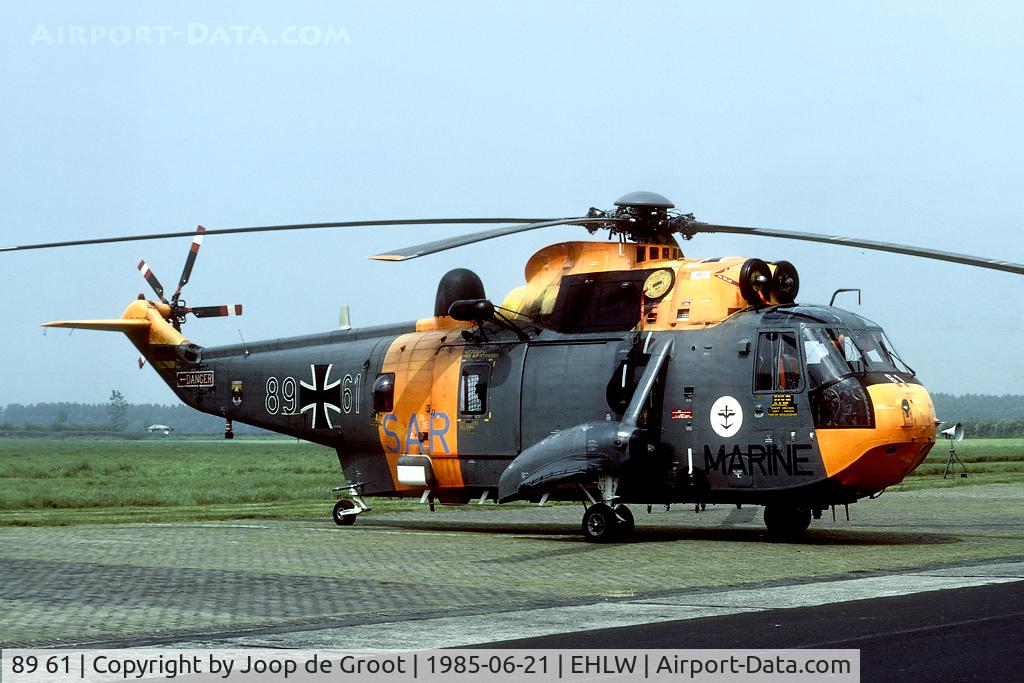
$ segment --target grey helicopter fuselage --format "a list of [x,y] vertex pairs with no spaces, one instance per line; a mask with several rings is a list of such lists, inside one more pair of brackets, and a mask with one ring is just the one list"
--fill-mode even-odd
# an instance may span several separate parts
[[334,448],[358,507],[339,500],[334,521],[346,525],[365,507],[361,495],[408,496],[460,504],[475,499],[589,501],[583,532],[591,540],[613,540],[629,534],[633,519],[624,503],[725,503],[766,505],[766,523],[788,533],[803,530],[811,516],[832,505],[850,503],[899,482],[924,459],[935,440],[935,413],[929,396],[874,323],[836,307],[794,304],[798,278],[792,265],[740,258],[684,259],[676,246],[575,242],[545,247],[526,264],[527,282],[496,306],[486,299],[478,276],[461,268],[446,274],[439,284],[433,317],[409,323],[207,348],[192,343],[179,332],[172,304],[138,299],[116,320],[54,323],[60,325],[125,332],[181,400],[198,410]]
[[[880,328],[857,315],[831,306],[772,304],[738,310],[716,325],[675,331],[636,329],[643,294],[637,296],[637,316],[601,326],[565,322],[556,305],[546,327],[520,320],[515,328],[492,321],[461,321],[445,315],[406,324],[209,348],[183,343],[156,368],[185,403],[206,412],[335,448],[346,478],[367,495],[428,495],[444,502],[464,502],[485,495],[502,499],[577,499],[604,474],[615,473],[619,502],[670,503],[686,501],[767,504],[780,498],[816,509],[854,501],[899,481],[923,459],[934,442],[934,413],[926,391],[891,351]],[[623,450],[612,443],[656,349],[671,343],[666,362],[657,369]],[[438,312],[466,297],[457,290],[439,303]],[[483,295],[475,287],[466,296]]]
[[[3,253],[192,235],[193,241],[176,290],[169,296],[144,260],[138,266],[158,299],[138,297],[118,319],[61,321],[45,325],[124,332],[183,402],[228,421],[239,421],[335,448],[352,496],[334,507],[334,521],[343,526],[367,509],[361,495],[419,496],[424,501],[571,499],[584,501],[583,534],[590,541],[622,540],[633,530],[632,503],[716,502],[765,505],[764,522],[773,535],[794,536],[830,505],[851,503],[899,482],[924,459],[935,442],[937,423],[931,398],[876,324],[833,306],[798,305],[799,276],[792,264],[739,257],[685,258],[676,239],[718,233],[796,240],[889,252],[1024,275],[1024,265],[940,250],[832,235],[707,223],[679,210],[663,195],[641,190],[620,197],[613,208],[565,218],[424,218],[255,226],[71,240],[0,248]],[[607,233],[616,241],[559,242],[534,253],[525,266],[525,282],[495,306],[474,273],[459,268],[441,278],[433,316],[404,324],[210,348],[191,343],[180,331],[188,315],[201,318],[241,314],[241,305],[188,307],[182,298],[204,235],[435,224],[501,225],[376,254],[373,260],[402,261],[529,230],[569,225]]]

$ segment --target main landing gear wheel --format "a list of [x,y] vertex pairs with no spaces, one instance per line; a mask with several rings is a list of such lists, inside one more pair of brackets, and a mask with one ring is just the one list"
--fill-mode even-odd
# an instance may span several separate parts
[[596,503],[588,507],[583,517],[582,526],[584,538],[589,542],[605,543],[625,540],[631,536],[634,528],[634,520],[631,512],[625,505],[618,505],[614,508],[604,503]]
[[764,515],[764,522],[770,536],[782,540],[790,540],[798,538],[809,526],[811,518],[811,510],[806,507],[778,504],[765,506]]
[[615,539],[615,533],[619,520],[611,507],[604,503],[595,503],[588,507],[583,517],[582,528],[585,539],[590,542],[608,542]]
[[357,514],[347,513],[347,511],[353,510],[357,507],[353,501],[346,499],[342,499],[337,502],[334,507],[332,513],[332,517],[335,523],[340,526],[345,526],[354,524]]

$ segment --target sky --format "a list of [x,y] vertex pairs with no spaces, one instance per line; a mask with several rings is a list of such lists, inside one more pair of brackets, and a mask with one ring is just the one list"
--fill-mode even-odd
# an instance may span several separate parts
[[[0,246],[194,228],[409,217],[578,215],[637,189],[655,190],[708,222],[835,234],[1024,262],[1024,4],[1011,2],[590,2],[314,2],[264,3],[8,2],[0,5],[0,85],[3,89]],[[337,325],[339,306],[348,304],[355,327],[431,316],[437,280],[452,267],[472,267],[496,301],[521,282],[528,257],[547,243],[589,238],[583,227],[554,227],[402,263],[369,262],[364,256],[469,230],[422,226],[207,238],[185,297],[191,305],[245,304],[243,318],[190,320],[185,335],[205,346],[325,331]],[[929,390],[950,393],[1024,393],[1024,277],[857,249],[728,235],[704,235],[682,245],[688,257],[739,255],[794,262],[801,275],[801,303],[827,303],[836,287],[861,287],[862,304],[845,297],[838,304],[880,323]],[[47,320],[116,317],[146,286],[135,266],[144,257],[168,288],[177,282],[190,240],[182,239],[0,255],[0,403],[105,402],[115,387],[131,402],[175,403],[176,398],[118,334],[40,329]]]

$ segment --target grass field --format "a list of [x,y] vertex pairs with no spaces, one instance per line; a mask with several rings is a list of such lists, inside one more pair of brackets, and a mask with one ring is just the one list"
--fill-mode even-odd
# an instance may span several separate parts
[[[343,482],[335,454],[330,449],[292,440],[156,440],[134,441],[0,439],[0,525],[57,525],[94,522],[168,521],[281,517],[325,517],[334,501],[330,488]],[[941,479],[949,445],[939,442],[923,465],[894,491],[1024,481],[1024,439],[969,440],[956,444],[958,454],[966,464],[971,476]],[[418,507],[415,500],[376,499],[370,503],[376,509],[412,509]]]
[[933,448],[924,462],[902,483],[890,490],[896,491],[995,483],[1008,483],[1024,481],[1024,439],[969,439],[953,444],[958,456],[965,463],[969,476],[965,478],[959,476],[963,469],[954,461],[955,469],[951,468],[952,475],[946,479],[942,478],[949,455],[949,442],[942,438]]
[[330,449],[292,440],[173,440],[119,441],[79,440],[55,441],[0,439],[0,524],[61,524],[102,521],[169,521],[185,519],[223,519],[245,517],[326,515],[333,502],[331,487],[343,482],[335,454]]

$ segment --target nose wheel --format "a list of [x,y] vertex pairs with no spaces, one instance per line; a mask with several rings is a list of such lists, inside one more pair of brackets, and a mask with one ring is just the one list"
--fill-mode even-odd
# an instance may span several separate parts
[[615,502],[617,498],[618,478],[610,476],[600,476],[598,480],[598,489],[601,501],[597,501],[587,488],[581,485],[580,489],[591,504],[587,507],[582,520],[582,531],[585,539],[589,542],[609,542],[624,541],[631,537],[634,529],[634,517],[627,506]]
[[628,540],[632,535],[634,528],[634,518],[628,507],[620,504],[613,507],[605,503],[596,503],[589,506],[583,516],[582,527],[584,538],[589,542],[601,543],[623,541]]
[[770,536],[779,540],[794,540],[804,533],[809,526],[812,514],[809,507],[780,504],[766,505],[764,511],[764,522]]

